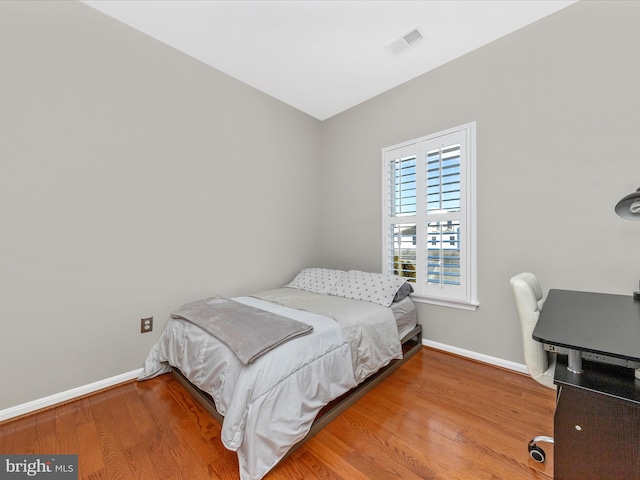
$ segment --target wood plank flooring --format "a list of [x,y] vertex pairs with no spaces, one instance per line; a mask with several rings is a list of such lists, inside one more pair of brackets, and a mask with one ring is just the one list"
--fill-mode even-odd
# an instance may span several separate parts
[[[548,456],[545,464],[534,463],[527,454],[527,442],[535,435],[552,435],[555,392],[539,385],[528,377],[423,347],[418,354],[268,474],[264,480],[364,480],[368,479],[510,480],[552,479],[554,447],[543,445]],[[170,374],[144,382],[130,382],[45,411],[0,423],[0,454],[56,453],[79,454],[79,479],[100,479],[205,479],[238,480],[237,457],[221,445],[220,426]]]

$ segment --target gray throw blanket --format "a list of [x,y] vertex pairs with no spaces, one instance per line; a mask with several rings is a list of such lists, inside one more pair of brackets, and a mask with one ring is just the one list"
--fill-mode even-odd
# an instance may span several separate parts
[[287,341],[302,335],[308,334],[312,331],[313,327],[304,323],[228,299],[220,298],[210,298],[203,300],[195,301],[182,306],[171,315],[173,318],[186,320],[198,326],[214,336],[227,345],[245,365],[250,363],[260,356]]

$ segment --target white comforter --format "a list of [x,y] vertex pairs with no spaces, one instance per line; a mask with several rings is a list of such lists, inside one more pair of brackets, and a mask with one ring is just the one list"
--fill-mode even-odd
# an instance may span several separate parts
[[[228,347],[200,328],[184,320],[172,319],[147,357],[140,380],[147,379],[169,371],[174,365],[195,385],[212,396],[218,411],[224,418],[221,438],[226,448],[238,453],[241,480],[259,480],[286,454],[288,450],[306,435],[321,408],[394,359],[402,356],[396,325],[390,309],[362,301],[319,295],[292,289],[281,289],[262,294],[268,301],[252,297],[235,297],[235,301],[298,320],[313,326],[313,333],[292,340],[265,354],[249,365],[243,365]],[[273,302],[296,305],[311,311],[298,310]],[[312,313],[315,309],[325,314]]]

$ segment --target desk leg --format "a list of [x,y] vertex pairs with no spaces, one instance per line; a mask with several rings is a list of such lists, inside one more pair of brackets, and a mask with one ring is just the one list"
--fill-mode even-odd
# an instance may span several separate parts
[[581,351],[577,350],[570,350],[568,356],[568,370],[574,373],[582,373],[583,370],[582,365],[582,360]]

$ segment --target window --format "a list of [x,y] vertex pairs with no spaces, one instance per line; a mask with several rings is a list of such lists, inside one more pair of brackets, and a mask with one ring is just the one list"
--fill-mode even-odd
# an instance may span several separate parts
[[471,309],[477,307],[475,199],[475,122],[383,149],[383,263],[385,271],[408,278],[414,289],[414,298],[419,301]]

